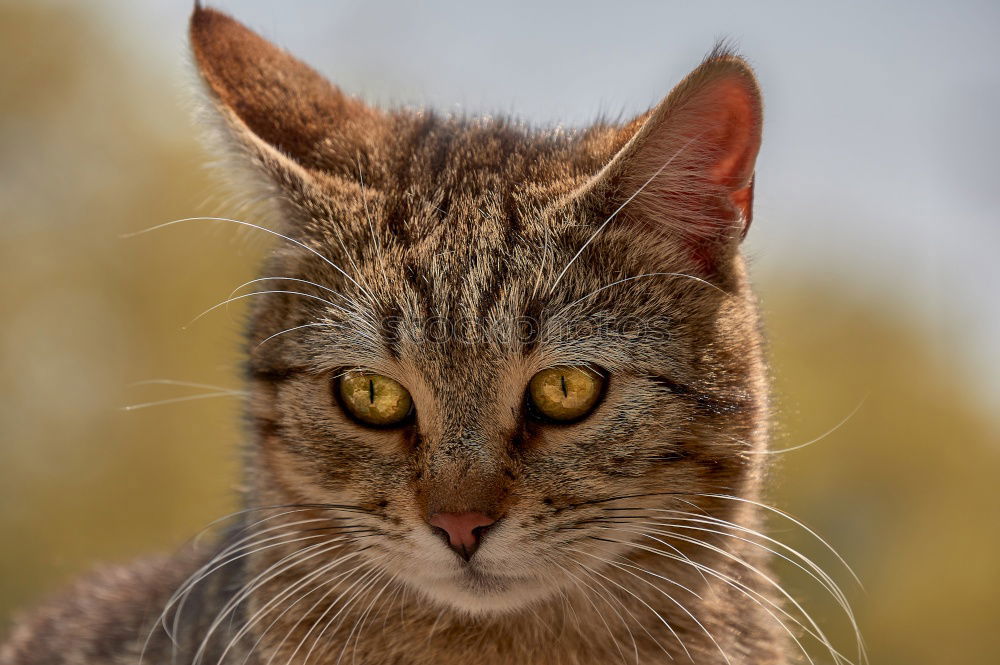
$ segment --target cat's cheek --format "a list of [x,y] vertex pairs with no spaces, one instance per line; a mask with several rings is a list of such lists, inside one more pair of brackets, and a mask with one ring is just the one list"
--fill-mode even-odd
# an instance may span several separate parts
[[267,428],[260,432],[262,471],[272,477],[289,495],[314,502],[333,502],[350,496],[351,503],[371,496],[370,487],[381,482],[388,472],[403,467],[406,460],[402,453],[402,433],[395,431],[366,431],[320,405],[309,405],[304,408],[278,408],[286,413],[279,425]]
[[[272,442],[272,445],[266,445],[263,450],[264,466],[269,477],[269,485],[274,486],[288,498],[290,503],[329,503],[332,489],[328,480],[315,472],[315,468],[308,463],[307,459],[283,447],[280,442]],[[346,487],[348,482],[337,483]]]

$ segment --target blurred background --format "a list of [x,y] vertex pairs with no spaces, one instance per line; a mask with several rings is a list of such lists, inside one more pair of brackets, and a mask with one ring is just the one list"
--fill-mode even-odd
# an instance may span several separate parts
[[[579,125],[601,113],[629,116],[654,103],[722,37],[730,37],[756,66],[765,92],[768,122],[758,172],[756,219],[748,244],[772,342],[778,427],[774,449],[803,447],[777,455],[771,502],[795,514],[838,548],[866,584],[863,592],[838,573],[859,615],[875,664],[996,663],[1000,609],[1000,416],[1000,273],[995,156],[1000,152],[1000,6],[995,2],[690,3],[684,2],[413,3],[219,0],[219,6],[315,65],[348,91],[375,102],[518,114],[537,123]],[[234,212],[210,177],[190,119],[191,89],[184,34],[190,2],[168,0],[77,2],[0,0],[0,389],[0,634],[16,609],[29,605],[96,563],[175,547],[234,506],[240,400],[224,391],[238,389],[239,304],[181,328],[252,275],[270,243],[220,225],[181,225],[125,241],[120,235],[177,218]],[[830,600],[786,571],[788,583],[849,651],[852,639]],[[802,531],[776,521],[777,534],[834,570],[837,562]],[[123,407],[162,400],[165,404],[123,411]]]

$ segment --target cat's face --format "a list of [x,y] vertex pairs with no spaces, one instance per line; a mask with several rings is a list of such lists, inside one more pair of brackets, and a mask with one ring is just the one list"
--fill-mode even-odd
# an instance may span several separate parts
[[193,30],[196,57],[237,150],[279,199],[284,241],[269,262],[252,309],[248,348],[252,392],[249,413],[257,438],[251,454],[251,484],[274,505],[339,505],[364,534],[364,557],[432,599],[470,612],[509,611],[572,584],[578,566],[604,571],[611,556],[629,552],[639,538],[622,528],[615,511],[685,509],[724,515],[733,505],[706,495],[752,495],[760,472],[753,452],[763,443],[765,387],[756,318],[736,246],[749,220],[752,167],[759,139],[759,102],[751,76],[741,62],[727,55],[710,59],[654,111],[628,126],[537,133],[499,120],[468,121],[407,112],[384,114],[347,99],[299,63],[219,14],[205,11]]

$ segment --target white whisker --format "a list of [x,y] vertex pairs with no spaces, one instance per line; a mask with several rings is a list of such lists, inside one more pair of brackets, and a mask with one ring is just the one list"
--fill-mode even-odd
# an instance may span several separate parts
[[233,297],[239,290],[252,284],[267,281],[289,281],[309,285],[339,297],[343,298],[348,302],[353,302],[346,298],[343,294],[336,290],[319,283],[313,281],[285,276],[269,276],[252,279],[244,282],[234,288],[228,296]]
[[644,278],[664,276],[667,277],[680,277],[690,279],[714,289],[727,296],[731,295],[720,287],[702,278],[684,273],[668,272],[655,272],[651,273],[646,273],[621,279],[601,287],[574,301],[562,307],[553,317],[557,319],[563,315],[567,310],[605,290],[624,283]]
[[870,393],[861,399],[851,412],[838,423],[822,434],[804,443],[781,449],[773,450],[768,449],[754,453],[755,454],[770,455],[787,453],[805,448],[823,440],[837,431],[849,422],[860,410],[870,396]]
[[[692,662],[694,661],[686,645],[673,628],[659,612],[636,594],[627,588],[596,570],[591,569],[591,573],[599,576],[628,594],[653,613],[660,622],[665,626],[681,647]],[[606,561],[587,552],[573,548],[567,548],[567,550],[595,558],[605,563]]]
[[333,268],[347,279],[373,301],[371,293],[366,290],[352,277],[339,266],[316,250],[295,239],[262,226],[241,220],[219,217],[190,217],[159,224],[142,230],[121,235],[122,238],[131,238],[178,224],[195,221],[221,222],[239,225],[258,230],[276,236],[302,248],[311,253]]
[[309,560],[344,546],[343,542],[330,544],[323,542],[296,551],[280,559],[269,566],[262,572],[247,582],[243,586],[223,607],[218,613],[206,631],[192,661],[192,665],[197,665],[202,661],[212,636],[229,614],[241,603],[264,584],[290,569]]
[[128,405],[121,407],[121,411],[133,411],[147,408],[157,406],[221,397],[243,397],[248,394],[244,391],[234,391],[226,390],[226,391],[198,394],[165,399]]
[[701,137],[702,132],[690,139],[683,145],[660,167],[600,225],[575,254],[559,274],[550,289],[548,294],[552,294],[564,275],[584,251],[609,223],[671,164],[684,150]]
[[716,498],[735,501],[753,505],[780,516],[806,531],[810,535],[818,541],[834,555],[843,567],[847,570],[859,587],[864,588],[860,579],[844,558],[840,555],[838,551],[817,533],[803,523],[787,513],[779,509],[761,502],[746,498],[730,495],[710,493],[703,493],[699,495],[711,498]]
[[[723,520],[715,522],[698,518],[671,518],[671,521],[639,522],[640,525],[657,525],[709,533],[735,539],[760,548],[772,555],[782,559],[802,571],[814,580],[832,596],[852,627],[858,645],[860,662],[867,662],[864,643],[857,621],[846,595],[829,575],[809,558],[783,543],[758,532]],[[672,520],[712,524],[717,524],[762,538],[790,552],[803,561],[805,565],[766,545],[725,531],[676,523]],[[668,531],[651,529],[650,532],[669,536],[674,534]],[[680,513],[684,511],[670,511]]]
[[[651,552],[702,570],[709,575],[724,582],[744,595],[760,607],[777,622],[795,643],[811,665],[816,665],[810,655],[791,629],[763,603],[767,603],[802,628],[809,632],[800,622],[790,615],[782,608],[763,595],[755,591],[745,584],[731,577],[690,559],[684,559],[657,549],[629,541],[616,540],[610,539],[613,543],[634,547],[641,550]],[[653,540],[659,542],[655,537],[649,537]]]
[[[587,600],[608,631],[624,663],[626,658],[621,645],[615,634],[599,609],[596,604],[586,592],[582,592],[581,596]],[[620,619],[628,634],[632,642],[635,660],[635,665],[639,665],[639,657],[638,646],[631,630],[624,618],[613,605],[601,596],[600,597],[606,602]],[[553,561],[556,566],[572,579],[571,580],[582,591],[584,586],[597,595],[593,588],[588,584],[580,579],[565,567]]]
[[[745,560],[721,548],[701,540],[677,534],[671,533],[669,537],[701,547],[705,548],[718,554],[755,574],[773,588],[798,611],[809,625],[805,625],[789,614],[778,604],[740,582],[735,582],[751,593],[759,597],[798,625],[809,635],[824,645],[836,662],[853,663],[836,649],[817,623],[801,604],[774,579]],[[611,530],[637,534],[659,543],[663,541],[642,531],[605,527]],[[635,547],[647,550],[675,560],[679,559],[662,551],[635,543],[627,543]],[[702,564],[697,564],[707,571],[711,570]],[[722,575],[717,571],[713,571],[713,575]],[[688,564],[692,563],[689,559]]]
[[[316,579],[324,575],[334,568],[355,557],[359,556],[360,552],[354,551],[341,556],[309,573],[274,596],[261,606],[249,620],[245,622],[232,638],[218,660],[217,665],[222,665],[226,654],[256,623],[281,602]],[[272,622],[261,634],[250,652],[254,650],[276,622],[302,600],[321,588],[337,580],[366,565],[363,563],[350,570],[323,581],[316,585],[311,591],[302,595],[293,603],[282,612]],[[290,629],[289,633],[293,631],[303,619],[301,619]],[[316,604],[320,602],[331,592],[327,592]],[[315,605],[302,616],[308,616],[308,612],[317,606]]]
[[[319,533],[297,538],[288,538],[306,532],[301,529],[280,531],[277,535],[261,538],[257,537],[268,532],[284,528],[289,525],[282,525],[265,529],[241,541],[239,546],[234,545],[225,549],[193,573],[177,591],[169,599],[161,616],[161,621],[165,621],[167,612],[176,604],[172,631],[167,630],[168,635],[176,635],[187,598],[195,586],[222,568],[250,556],[266,550],[319,538],[330,538],[331,533]],[[334,541],[338,542],[345,539],[339,537],[316,545],[321,546]],[[291,523],[298,524],[322,521],[322,518]],[[341,535],[335,530],[333,535]],[[163,624],[165,630],[167,625]]]
[[208,314],[230,303],[257,295],[280,294],[294,295],[323,302],[337,310],[347,313],[348,312],[331,301],[316,295],[296,291],[275,289],[277,290],[273,290],[257,291],[228,298],[210,307],[199,314],[195,317],[182,328],[186,329]]
[[337,618],[341,617],[334,631],[338,629],[347,615],[346,612],[360,595],[376,583],[384,573],[373,565],[367,572],[339,595],[320,616],[302,639],[285,664],[291,665],[296,654],[312,632],[341,599],[357,585],[362,585],[347,600],[343,605],[325,624],[323,628],[315,637],[301,665],[307,665],[313,653],[320,643],[323,636]]
[[164,385],[196,388],[221,392],[244,392],[239,390],[221,386],[209,384],[169,379],[148,379],[133,382],[129,384],[129,387],[135,387],[149,385]]
[[267,337],[253,348],[257,349],[267,342],[281,335],[305,328],[316,327],[321,327],[335,329],[343,329],[346,327],[341,325],[332,323],[309,323],[285,329],[271,335]]
[[346,639],[336,662],[339,664],[343,656],[351,642],[353,636],[355,645],[352,654],[352,664],[356,662],[357,651],[360,644],[361,633],[373,608],[386,589],[397,579],[394,574],[379,591],[375,595],[355,623]]
[[[706,635],[719,651],[727,663],[731,663],[729,657],[718,643],[715,638],[695,616],[681,603],[672,596],[649,581],[626,569],[631,568],[638,570],[674,585],[701,599],[700,595],[683,585],[664,576],[631,564],[621,564],[581,551],[583,553],[620,570],[640,580],[657,591],[684,612]],[[685,652],[691,656],[685,647]]]

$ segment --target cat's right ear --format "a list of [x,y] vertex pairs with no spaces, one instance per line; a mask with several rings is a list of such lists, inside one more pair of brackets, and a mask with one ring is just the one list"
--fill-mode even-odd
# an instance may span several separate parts
[[312,68],[223,13],[202,6],[198,3],[190,20],[190,39],[195,61],[212,103],[223,121],[223,138],[273,183],[285,189],[312,186],[326,175],[346,175],[355,172],[358,155],[377,142],[386,122],[381,112],[345,95]]
[[628,140],[605,168],[590,182],[583,192],[606,218],[644,228],[649,236],[687,255],[697,267],[709,272],[722,266],[736,251],[752,220],[754,165],[761,141],[762,106],[760,93],[752,70],[742,58],[719,47],[657,106],[622,129]]

